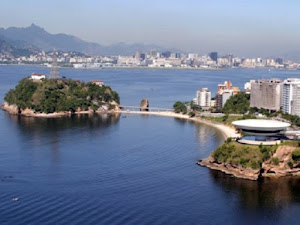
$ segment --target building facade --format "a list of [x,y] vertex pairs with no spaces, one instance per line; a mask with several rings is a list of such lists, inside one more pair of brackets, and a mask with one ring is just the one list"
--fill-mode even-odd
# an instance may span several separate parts
[[282,87],[282,110],[284,113],[288,113],[288,114],[300,116],[300,79],[294,78],[291,78],[284,80]]
[[198,105],[202,107],[210,107],[211,101],[211,93],[209,89],[207,88],[201,88],[203,89],[199,89],[196,94],[196,98],[197,104]]
[[276,79],[271,79],[269,80],[259,80],[251,83],[250,108],[251,107],[253,107],[266,109],[272,111],[276,111],[280,110],[281,104],[282,83],[280,80]]

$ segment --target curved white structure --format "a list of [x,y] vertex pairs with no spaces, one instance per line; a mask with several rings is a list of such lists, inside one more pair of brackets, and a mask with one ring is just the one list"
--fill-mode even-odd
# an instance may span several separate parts
[[250,119],[246,119],[248,120],[241,120],[232,122],[233,125],[240,129],[245,133],[252,135],[254,136],[250,137],[243,137],[239,139],[238,138],[238,142],[243,144],[258,145],[260,144],[265,145],[274,145],[280,143],[280,141],[282,137],[281,132],[287,130],[285,129],[291,125],[288,123],[278,121],[270,120]]
[[252,119],[248,119],[246,120],[241,120],[232,122],[232,124],[246,133],[253,135],[260,136],[270,136],[279,134],[282,130],[283,131],[291,125],[288,123],[272,120],[268,120]]

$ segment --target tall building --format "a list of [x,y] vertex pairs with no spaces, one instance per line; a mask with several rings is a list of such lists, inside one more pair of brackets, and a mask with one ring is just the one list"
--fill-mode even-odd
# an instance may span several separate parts
[[170,58],[171,54],[171,52],[169,51],[164,51],[166,52],[162,52],[161,55],[162,57],[166,58]]
[[225,90],[222,94],[222,106],[223,108],[229,98],[233,95],[233,90],[231,89],[227,90]]
[[203,89],[199,89],[196,93],[196,97],[197,105],[198,105],[202,107],[210,107],[211,101],[211,93],[209,89],[207,88],[201,88]]
[[211,52],[209,55],[209,56],[213,61],[217,62],[218,58],[218,53],[216,52]]
[[[216,107],[218,108],[222,108],[225,104],[228,99],[232,96],[234,92],[232,88],[232,83],[230,81],[226,81],[222,84],[218,84],[218,88],[216,98]],[[236,90],[234,91],[239,91],[235,88]]]
[[260,80],[252,82],[251,83],[250,107],[254,107],[261,108],[273,111],[276,111],[280,110],[281,102],[282,82],[278,79],[271,79],[269,80]]
[[294,78],[289,78],[285,80],[284,79],[282,90],[282,110],[284,113],[288,113],[288,114],[300,116],[300,79]]
[[175,53],[175,58],[180,59],[181,57],[181,53]]

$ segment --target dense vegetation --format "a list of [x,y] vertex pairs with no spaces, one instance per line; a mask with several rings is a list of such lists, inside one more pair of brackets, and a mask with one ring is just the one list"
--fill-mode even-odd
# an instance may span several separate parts
[[103,86],[101,87],[92,83],[86,83],[68,79],[44,79],[39,82],[26,78],[21,80],[17,86],[6,94],[5,99],[6,102],[17,105],[21,109],[29,108],[39,112],[49,113],[61,111],[69,111],[74,112],[78,109],[83,110],[87,110],[89,107],[95,110],[105,103],[109,103],[113,101],[119,103],[119,96],[117,92],[111,90],[110,86]]
[[[262,162],[263,162],[271,158],[272,154],[277,150],[277,146],[268,147],[266,146],[259,146],[243,145],[236,142],[227,141],[226,143],[222,145],[214,151],[212,155],[217,162],[222,163],[230,163],[230,164],[238,167],[239,166],[245,168],[260,169]],[[272,161],[277,162],[274,158]]]
[[242,92],[239,93],[230,97],[226,102],[222,110],[224,113],[229,114],[243,114],[249,111],[250,103],[250,95]]
[[177,101],[178,102],[174,103],[173,107],[175,112],[177,113],[181,113],[186,114],[187,112],[187,108],[185,104],[183,102]]

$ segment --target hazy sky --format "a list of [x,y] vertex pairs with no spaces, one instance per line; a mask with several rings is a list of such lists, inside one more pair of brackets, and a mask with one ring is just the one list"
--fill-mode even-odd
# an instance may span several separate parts
[[215,50],[224,53],[233,53],[240,56],[258,55],[267,56],[276,56],[294,50],[300,50],[300,0],[294,0],[197,0],[74,0],[1,0],[0,9],[0,27],[18,26],[28,26],[32,23],[39,25],[51,33],[65,33],[74,35],[86,40],[100,43],[105,45],[118,42],[156,44],[168,47],[173,47],[193,52],[205,53]]

